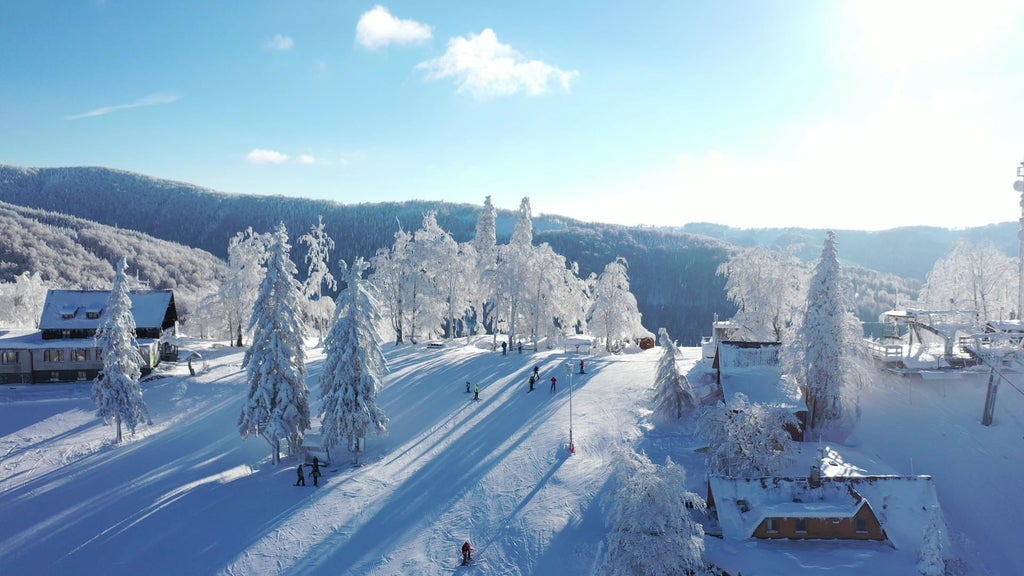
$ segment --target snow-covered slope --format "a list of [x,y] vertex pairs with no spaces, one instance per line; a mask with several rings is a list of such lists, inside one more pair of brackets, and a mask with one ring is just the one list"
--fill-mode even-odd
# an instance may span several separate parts
[[[687,467],[691,490],[704,494],[702,459],[683,430],[650,426],[647,409],[659,349],[613,356],[586,356],[588,374],[571,376],[574,455],[569,455],[570,393],[565,363],[581,358],[560,349],[519,355],[459,344],[441,348],[386,346],[391,369],[380,402],[392,421],[388,438],[368,438],[362,467],[352,467],[350,453],[334,453],[319,488],[294,486],[296,458],[272,467],[266,442],[240,439],[235,426],[246,389],[239,350],[221,347],[200,349],[208,366],[192,379],[184,369],[144,385],[154,426],[144,426],[122,446],[109,445],[113,432],[95,419],[87,385],[5,387],[0,392],[0,564],[10,574],[437,574],[457,570],[458,546],[467,539],[477,548],[477,574],[598,574],[605,530],[603,502],[612,489],[608,481],[621,448],[640,448],[660,463],[667,454]],[[1021,512],[1022,396],[1004,388],[993,428],[978,425],[985,383],[941,384],[901,381],[871,390],[865,399],[854,464],[870,472],[933,474],[954,542],[973,574],[1024,574],[1024,561],[1014,556],[1017,519]],[[742,570],[743,574],[772,574],[799,564],[800,549],[734,544],[708,538],[709,557],[727,560],[758,552],[769,559],[762,572]],[[876,554],[865,554],[864,566],[831,566],[831,574],[880,573]],[[528,393],[528,377],[535,364],[541,369],[541,384]],[[482,385],[479,403],[465,392],[465,381]],[[311,383],[315,383],[321,359],[310,350]],[[804,550],[828,551],[833,544],[805,542]],[[697,362],[700,350],[684,349],[687,363]],[[551,376],[558,378],[558,392],[549,392]]]

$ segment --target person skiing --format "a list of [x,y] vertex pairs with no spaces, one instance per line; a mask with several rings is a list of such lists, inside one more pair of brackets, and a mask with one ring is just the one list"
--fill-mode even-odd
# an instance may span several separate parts
[[530,378],[529,379],[529,391],[533,392],[534,388],[534,385],[536,381],[536,378],[534,374],[531,374]]
[[584,365],[584,360],[581,359],[579,363],[579,374],[585,374]]
[[463,565],[468,564],[472,559],[471,554],[473,549],[469,542],[465,541],[461,547],[462,557],[462,561]]
[[318,458],[314,457],[312,465],[311,475],[313,479],[314,485],[316,487],[318,487],[318,480],[321,474],[320,466]]
[[550,380],[551,383],[550,388],[550,392],[554,393],[556,390],[556,385],[557,381],[555,377],[552,377]]
[[535,379],[539,380],[539,365],[535,365],[533,372]]
[[518,353],[521,354],[522,354],[523,348],[522,341],[518,342]]
[[303,466],[300,462],[296,469],[297,473],[297,480],[294,486],[306,486],[305,476],[304,473]]
[[471,391],[471,385],[469,381],[467,381],[466,384],[466,393],[472,392]]
[[505,356],[507,352],[507,348],[508,346],[507,342],[503,341],[502,341],[501,345],[502,351],[503,356]]
[[477,384],[474,389],[474,400],[479,400],[479,393],[480,389],[479,388],[479,384]]

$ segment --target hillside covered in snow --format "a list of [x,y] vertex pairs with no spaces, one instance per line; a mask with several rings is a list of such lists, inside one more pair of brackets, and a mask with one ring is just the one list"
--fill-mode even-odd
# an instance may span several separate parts
[[[352,453],[333,453],[318,487],[296,487],[295,456],[274,467],[265,441],[240,438],[236,425],[247,388],[240,349],[202,341],[192,345],[202,358],[197,376],[172,363],[143,384],[153,425],[143,426],[122,445],[112,445],[113,430],[95,417],[88,384],[5,386],[0,392],[0,563],[10,574],[266,574],[427,575],[458,571],[458,546],[467,539],[476,547],[474,574],[601,575],[609,508],[620,495],[612,478],[625,450],[643,451],[657,464],[669,457],[686,467],[688,490],[706,495],[702,443],[687,424],[652,423],[649,409],[659,348],[607,356],[578,353],[575,348],[503,353],[490,349],[488,340],[443,346],[385,346],[390,368],[380,402],[392,422],[387,438],[368,438],[361,466],[352,466]],[[931,475],[948,530],[949,573],[980,575],[1024,574],[1024,559],[1017,553],[1018,521],[1024,509],[1018,478],[1024,477],[1024,399],[1019,382],[1002,388],[992,427],[979,425],[987,382],[979,380],[881,380],[861,398],[862,419],[848,446],[832,446],[852,474]],[[832,574],[914,574],[918,551],[891,542],[765,541],[705,537],[706,559],[733,574],[767,575],[822,571]],[[700,349],[684,348],[682,357],[695,382],[701,378]],[[312,347],[308,362],[314,407],[322,356]],[[535,365],[541,370],[541,384],[531,393],[526,382]],[[466,392],[465,382],[481,385],[479,402]],[[806,441],[802,451],[811,456],[824,447]],[[571,421],[576,453],[567,451]],[[580,358],[586,361],[586,375],[575,369]]]

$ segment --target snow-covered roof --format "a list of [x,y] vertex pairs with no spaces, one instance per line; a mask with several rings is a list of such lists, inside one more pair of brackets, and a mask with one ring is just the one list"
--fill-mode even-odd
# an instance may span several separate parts
[[[106,305],[110,295],[110,290],[72,290],[50,289],[47,295],[40,319],[40,330],[91,329],[97,328],[104,317]],[[169,308],[173,302],[173,290],[168,290],[131,291],[129,295],[132,303],[132,311],[137,328],[161,328]]]
[[778,360],[779,342],[742,342],[726,341],[718,344],[718,366],[721,385],[726,404],[731,405],[737,394],[744,394],[749,402],[804,410],[806,407],[796,386],[788,380],[783,379]]
[[890,540],[897,548],[918,549],[933,513],[937,510],[938,500],[931,476],[823,476],[818,487],[812,487],[809,477],[786,478],[776,477],[752,478],[732,478],[712,476],[709,481],[724,539],[747,540],[764,519],[774,517],[833,518],[849,518],[863,505],[870,506]]

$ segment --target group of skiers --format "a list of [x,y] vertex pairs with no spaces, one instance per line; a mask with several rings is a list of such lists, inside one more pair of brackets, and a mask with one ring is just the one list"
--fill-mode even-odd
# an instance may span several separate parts
[[[535,391],[535,384],[540,381],[539,366],[535,365],[533,370],[529,378],[529,392]],[[479,395],[480,389],[479,384],[475,385],[475,388],[468,380],[466,383],[466,393],[474,392],[474,400],[479,400]],[[550,392],[553,393],[557,391],[557,378],[553,376],[550,379]],[[579,374],[585,374],[585,365],[583,360],[580,360],[579,365]]]
[[[313,461],[311,465],[311,470],[310,474],[313,480],[313,485],[318,488],[318,482],[321,475],[320,464],[318,457],[314,457]],[[295,486],[306,486],[306,480],[304,470],[304,464],[300,463],[297,467],[297,478]]]

